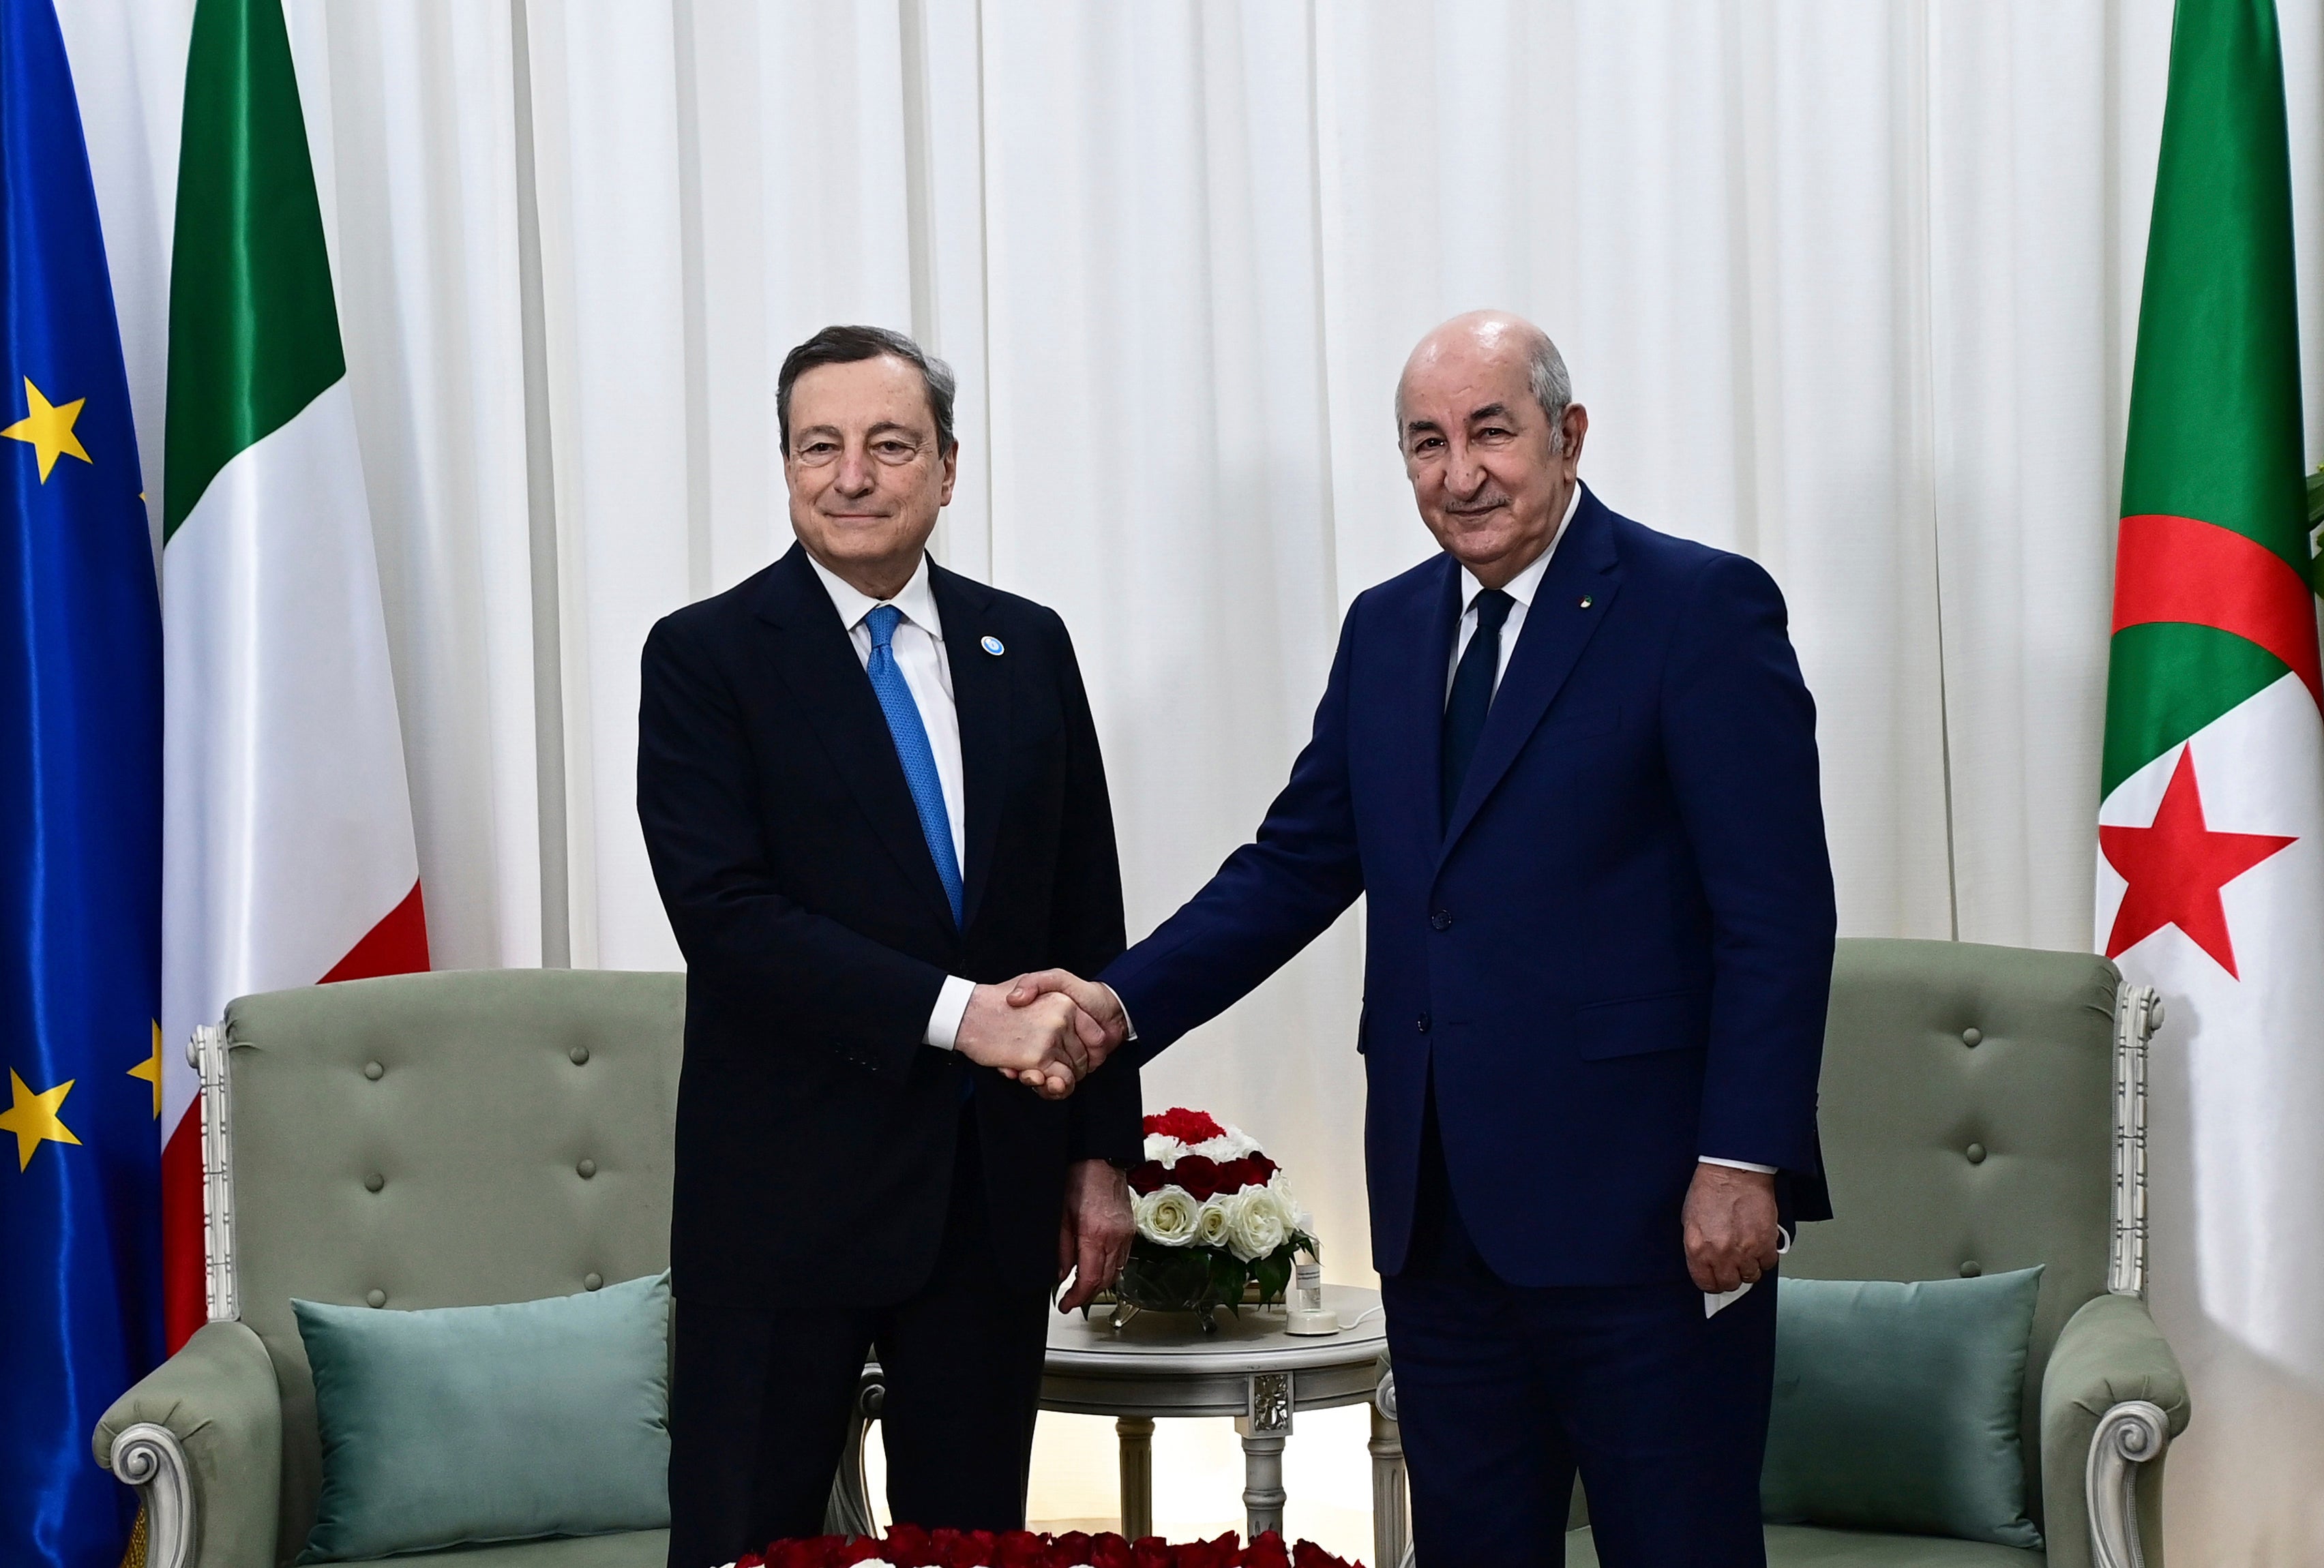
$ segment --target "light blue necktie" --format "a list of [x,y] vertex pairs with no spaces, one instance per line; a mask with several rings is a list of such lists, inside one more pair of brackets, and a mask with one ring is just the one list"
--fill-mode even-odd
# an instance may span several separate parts
[[864,617],[873,644],[865,669],[882,709],[936,867],[958,927],[964,919],[963,882],[935,756],[920,712],[891,650],[891,641],[903,613],[893,605],[881,604]]

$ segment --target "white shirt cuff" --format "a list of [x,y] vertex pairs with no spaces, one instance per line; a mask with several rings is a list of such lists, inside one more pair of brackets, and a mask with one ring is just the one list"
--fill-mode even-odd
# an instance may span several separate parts
[[1718,1166],[1766,1175],[1775,1174],[1777,1167],[1733,1159],[1705,1156],[1699,1156],[1699,1163]]
[[1111,986],[1102,982],[1096,982],[1112,999],[1116,1007],[1122,1014],[1126,1041],[1135,1041],[1138,1038],[1138,1031],[1117,992]]
[[947,976],[930,1015],[924,1038],[925,1045],[949,1051],[955,1048],[958,1029],[974,990],[974,983],[957,976]]

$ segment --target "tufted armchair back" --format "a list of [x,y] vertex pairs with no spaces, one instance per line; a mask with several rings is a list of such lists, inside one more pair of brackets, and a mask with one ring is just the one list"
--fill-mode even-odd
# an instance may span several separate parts
[[674,1118],[684,1016],[683,978],[678,974],[513,970],[395,976],[246,997],[233,1003],[203,1065],[225,1136],[213,1130],[211,1167],[211,1316],[237,1316],[259,1335],[274,1365],[282,1399],[281,1562],[296,1556],[312,1523],[320,1478],[311,1378],[290,1299],[408,1308],[499,1303],[573,1293],[667,1268]]
[[2043,952],[1937,941],[1848,939],[1839,945],[1821,1072],[1819,1121],[1836,1220],[1805,1226],[1784,1268],[1803,1277],[1917,1280],[2046,1266],[2033,1333],[2022,1425],[2031,1508],[2041,1523],[2039,1400],[2043,1370],[2061,1327],[2077,1308],[2107,1289],[2114,1234],[2116,1004],[2121,979],[2113,964],[2091,955]]

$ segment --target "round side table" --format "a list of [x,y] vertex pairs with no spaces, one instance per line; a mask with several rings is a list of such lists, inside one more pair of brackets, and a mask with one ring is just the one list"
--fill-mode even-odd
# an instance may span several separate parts
[[1333,1336],[1295,1337],[1286,1333],[1284,1309],[1244,1307],[1240,1314],[1218,1314],[1216,1333],[1204,1334],[1190,1314],[1139,1313],[1117,1332],[1106,1309],[1051,1318],[1040,1407],[1051,1411],[1115,1416],[1120,1451],[1122,1534],[1135,1539],[1152,1531],[1151,1436],[1157,1417],[1233,1416],[1245,1456],[1248,1535],[1280,1529],[1285,1499],[1281,1458],[1296,1411],[1370,1404],[1375,1563],[1400,1563],[1408,1536],[1403,1456],[1379,1292],[1327,1285],[1324,1298],[1343,1326]]

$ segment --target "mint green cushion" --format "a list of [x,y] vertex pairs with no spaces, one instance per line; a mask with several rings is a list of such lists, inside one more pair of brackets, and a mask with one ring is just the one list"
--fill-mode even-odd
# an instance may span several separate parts
[[2025,1549],[2040,1548],[2043,1537],[2028,1517],[2020,1416],[2030,1334],[2043,1270],[2037,1268],[1979,1277],[1907,1283],[1780,1278],[1774,1399],[1761,1490],[1763,1516],[1771,1522],[1943,1536]]
[[666,1272],[568,1296],[497,1305],[403,1311],[291,1302],[313,1373],[323,1474],[318,1517],[299,1563],[370,1558],[457,1544],[661,1528],[667,1526],[669,1279]]

